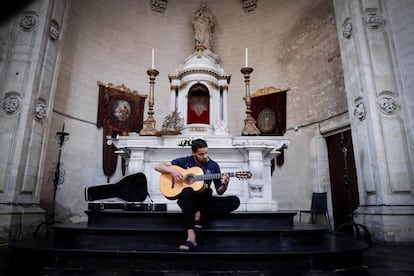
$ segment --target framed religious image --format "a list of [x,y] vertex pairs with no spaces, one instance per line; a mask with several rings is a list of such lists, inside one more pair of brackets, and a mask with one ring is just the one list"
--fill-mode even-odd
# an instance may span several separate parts
[[118,155],[114,153],[114,149],[106,143],[106,137],[109,136],[115,137],[118,135],[125,136],[132,132],[139,132],[143,126],[143,116],[145,100],[147,96],[138,94],[138,91],[132,90],[123,85],[114,85],[110,83],[106,84],[98,81],[99,93],[98,103],[97,126],[98,128],[103,127],[103,166],[104,174],[109,177],[114,174],[117,164]]
[[257,119],[257,126],[261,132],[262,133],[264,134],[269,133],[275,128],[276,122],[276,117],[275,112],[271,109],[267,107],[265,108],[259,112]]
[[279,89],[272,87],[266,87],[257,91],[251,95],[252,106],[252,116],[256,119],[256,124],[262,135],[266,135],[283,136],[286,131],[286,92],[290,89]]
[[118,100],[113,103],[112,111],[112,115],[116,118],[115,119],[121,122],[125,122],[130,117],[131,111],[131,107],[128,101],[124,100]]

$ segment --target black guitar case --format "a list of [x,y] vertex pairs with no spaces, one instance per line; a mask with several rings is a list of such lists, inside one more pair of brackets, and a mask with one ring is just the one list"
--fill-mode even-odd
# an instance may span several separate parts
[[[167,205],[163,203],[142,203],[149,195],[147,187],[147,181],[146,176],[142,173],[138,173],[126,176],[115,183],[96,186],[85,187],[85,197],[86,201],[92,201],[88,203],[88,209],[92,211],[100,211],[110,209],[119,209],[127,211],[167,211]],[[107,199],[108,198],[118,198],[126,202],[98,202],[97,200]]]
[[128,175],[122,178],[116,183],[94,186],[90,186],[85,188],[85,197],[86,201],[92,201],[116,197],[125,201],[132,202],[141,202],[146,199],[148,195],[147,182],[146,176],[142,173],[136,173],[134,174]]

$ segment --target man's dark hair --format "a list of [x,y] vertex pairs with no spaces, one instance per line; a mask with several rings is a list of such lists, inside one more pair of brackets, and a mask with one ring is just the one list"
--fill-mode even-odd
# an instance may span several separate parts
[[192,147],[192,152],[196,152],[199,148],[204,148],[208,147],[208,146],[205,140],[201,139],[196,139],[192,141],[191,149]]

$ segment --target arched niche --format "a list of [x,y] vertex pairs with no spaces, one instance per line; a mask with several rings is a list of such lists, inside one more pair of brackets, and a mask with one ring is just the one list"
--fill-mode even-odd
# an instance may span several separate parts
[[171,111],[178,111],[184,120],[182,134],[187,135],[196,136],[212,134],[229,136],[227,125],[227,107],[228,87],[230,80],[230,75],[225,74],[223,69],[220,66],[218,56],[207,50],[202,51],[195,51],[176,69],[175,74],[169,74],[171,94]]
[[210,125],[210,93],[208,88],[204,84],[198,83],[190,87],[188,94],[187,109],[187,125],[196,124],[203,124]]

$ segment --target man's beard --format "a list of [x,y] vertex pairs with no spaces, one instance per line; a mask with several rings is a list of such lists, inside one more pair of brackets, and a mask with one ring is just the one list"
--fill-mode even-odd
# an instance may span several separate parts
[[197,162],[201,164],[206,164],[208,162],[209,158],[203,159],[199,160],[201,159],[196,158]]

